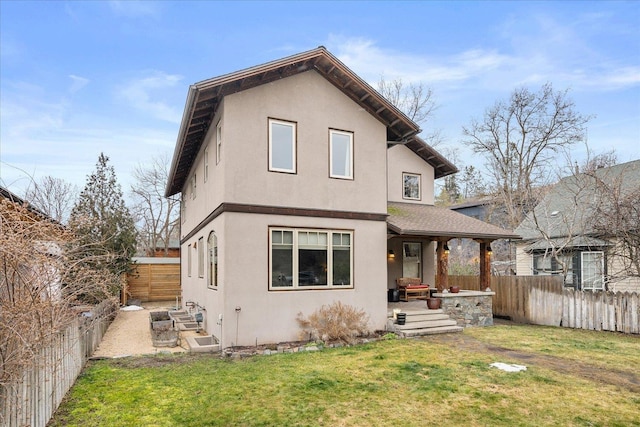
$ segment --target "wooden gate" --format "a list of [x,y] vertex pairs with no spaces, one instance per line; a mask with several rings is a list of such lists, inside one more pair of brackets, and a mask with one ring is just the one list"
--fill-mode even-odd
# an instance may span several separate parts
[[135,263],[133,271],[127,275],[127,290],[126,294],[128,299],[137,299],[142,302],[159,301],[172,301],[181,296],[180,273],[180,258],[163,258],[152,257],[148,258],[134,258]]

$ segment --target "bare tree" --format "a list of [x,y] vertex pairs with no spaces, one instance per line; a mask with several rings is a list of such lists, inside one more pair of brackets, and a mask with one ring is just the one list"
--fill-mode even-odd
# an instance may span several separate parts
[[[35,359],[39,349],[47,346],[56,335],[78,316],[71,308],[78,302],[79,295],[94,294],[104,295],[109,282],[110,271],[94,266],[108,264],[111,254],[96,254],[88,249],[69,229],[34,212],[26,206],[7,199],[0,199],[0,394],[5,386],[21,379],[23,370],[39,362]],[[86,263],[83,255],[89,253],[94,263]]]
[[168,155],[153,157],[151,163],[147,168],[139,164],[133,172],[135,182],[131,187],[131,194],[134,201],[133,212],[139,229],[140,241],[144,251],[150,256],[154,256],[157,249],[162,248],[164,255],[168,255],[171,240],[179,229],[179,214],[180,200],[164,197],[164,187],[168,179],[168,167],[170,163]]
[[37,182],[33,182],[26,192],[25,199],[30,201],[36,207],[53,219],[61,223],[67,223],[71,211],[77,199],[79,192],[78,187],[62,179],[49,176],[45,176]]
[[[571,175],[562,179],[556,185],[545,188],[540,202],[528,215],[516,231],[529,240],[540,239],[529,248],[541,259],[540,265],[534,264],[537,274],[562,274],[568,286],[583,287],[583,280],[579,280],[580,270],[578,266],[581,261],[577,255],[582,251],[606,253],[607,267],[606,287],[610,289],[618,282],[640,277],[640,207],[637,202],[640,198],[640,187],[636,184],[640,178],[640,161],[610,167],[586,168],[586,172],[581,172],[577,166]],[[584,162],[586,166],[597,164],[597,160]],[[589,287],[598,288],[591,283]]]
[[515,89],[508,101],[499,101],[486,111],[482,121],[473,120],[469,127],[463,127],[463,132],[467,139],[465,142],[474,152],[485,156],[487,161],[486,167],[490,174],[494,183],[491,189],[503,202],[508,211],[510,227],[515,228],[535,203],[534,189],[548,183],[548,177],[553,175],[550,170],[556,165],[555,157],[584,138],[586,124],[590,118],[576,112],[574,103],[568,96],[568,91],[554,91],[551,84],[547,83],[537,92],[533,92],[526,88]]
[[[432,88],[426,86],[422,83],[413,83],[405,84],[401,78],[388,81],[382,76],[379,81],[377,89],[382,95],[411,119],[418,124],[422,125],[433,116],[437,106]],[[427,134],[422,136],[430,145],[435,146],[442,140],[440,130],[432,130]]]

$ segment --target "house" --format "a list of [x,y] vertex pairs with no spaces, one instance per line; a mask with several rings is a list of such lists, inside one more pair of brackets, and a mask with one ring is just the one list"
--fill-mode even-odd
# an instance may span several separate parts
[[[457,172],[456,167],[418,137],[419,127],[323,47],[190,85],[166,189],[166,197],[181,193],[181,273],[183,304],[189,303],[203,313],[205,329],[219,339],[223,347],[299,339],[298,313],[308,316],[322,306],[338,301],[368,312],[371,330],[384,329],[387,316],[387,290],[395,287],[397,278],[405,276],[418,277],[424,282],[446,287],[446,241],[459,235],[481,239],[485,258],[490,241],[515,234],[433,205],[435,179]],[[438,267],[445,273],[436,276]],[[438,259],[433,255],[438,246]]]
[[[9,284],[0,290],[0,302],[9,300],[15,302],[16,298],[9,290],[15,287],[28,285],[31,290],[40,290],[40,294],[43,299],[58,301],[61,297],[61,286],[57,261],[62,255],[61,243],[65,240],[65,227],[37,208],[0,185],[0,228],[2,232],[0,240],[0,246],[10,250],[1,252],[4,269],[3,273],[7,275]],[[14,274],[19,270],[21,274]]]
[[535,208],[514,231],[524,238],[517,244],[517,275],[563,275],[565,287],[587,290],[640,291],[640,277],[638,263],[640,244],[637,233],[640,220],[638,205],[640,198],[640,159],[610,167],[604,167],[585,173],[577,173],[562,179],[545,194]]

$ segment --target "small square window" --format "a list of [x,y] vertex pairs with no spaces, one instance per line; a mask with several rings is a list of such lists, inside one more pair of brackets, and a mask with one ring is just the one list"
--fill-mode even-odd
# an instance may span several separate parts
[[421,180],[421,175],[417,174],[409,173],[403,173],[403,198],[411,200],[421,200],[421,190],[420,186]]
[[269,170],[279,172],[296,173],[296,123],[269,119]]
[[353,179],[353,133],[349,132],[330,130],[330,177],[334,178],[349,179]]

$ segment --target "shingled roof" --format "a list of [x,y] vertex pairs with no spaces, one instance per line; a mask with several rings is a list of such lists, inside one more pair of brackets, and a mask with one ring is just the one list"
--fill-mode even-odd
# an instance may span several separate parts
[[446,208],[428,205],[393,202],[388,202],[388,212],[387,225],[390,233],[404,236],[427,237],[437,239],[468,238],[482,240],[511,239],[520,239],[520,236],[513,232],[456,212]]
[[199,82],[190,86],[177,140],[165,194],[168,197],[181,191],[221,101],[225,96],[311,70],[317,72],[387,127],[387,140],[390,144],[397,143],[405,144],[413,151],[435,169],[435,179],[458,172],[457,168],[445,158],[416,135],[420,132],[419,126],[322,46],[314,49],[270,62]]

